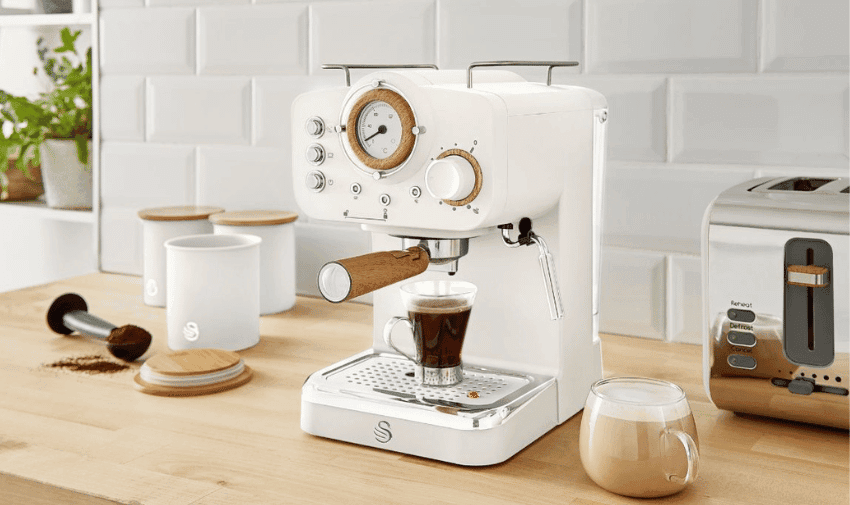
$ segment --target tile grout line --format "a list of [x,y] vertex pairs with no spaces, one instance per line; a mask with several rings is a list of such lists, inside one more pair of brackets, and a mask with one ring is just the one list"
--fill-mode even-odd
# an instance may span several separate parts
[[440,42],[442,29],[441,24],[441,0],[435,0],[434,5],[435,18],[434,23],[434,41],[433,45],[434,51],[434,56],[433,60],[435,65],[439,68],[442,68],[441,53],[440,54],[441,44]]
[[582,48],[581,53],[583,60],[583,64],[580,70],[580,74],[588,74],[589,56],[589,40],[587,26],[588,28],[589,4],[588,0],[582,0],[581,32]]
[[673,279],[672,254],[666,252],[664,261],[665,271],[665,330],[664,334],[666,342],[675,342],[674,314],[675,310],[674,304],[673,287],[674,284]]
[[666,134],[665,137],[666,142],[665,151],[665,162],[669,164],[673,162],[673,140],[674,136],[673,119],[673,80],[668,74],[665,78],[665,123]]
[[314,61],[313,54],[313,19],[314,15],[313,10],[313,5],[309,4],[307,7],[307,30],[306,35],[307,39],[306,43],[307,57],[306,63],[307,65],[307,76],[313,75],[313,65]]
[[195,71],[195,75],[199,76],[201,72],[201,54],[201,36],[200,9],[195,7],[194,12],[194,41]]

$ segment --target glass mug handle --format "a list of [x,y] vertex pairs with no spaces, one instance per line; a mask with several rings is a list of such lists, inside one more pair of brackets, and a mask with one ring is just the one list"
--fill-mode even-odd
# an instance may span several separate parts
[[674,474],[668,474],[668,480],[685,485],[692,483],[697,476],[699,463],[699,456],[697,447],[692,437],[687,433],[678,430],[666,429],[664,432],[665,435],[674,435],[683,444],[688,462],[688,468],[686,476],[683,478]]
[[383,333],[383,338],[386,344],[388,345],[397,352],[412,362],[416,363],[416,361],[393,344],[391,337],[392,331],[396,324],[403,321],[405,324],[412,333],[414,331],[412,323],[406,318],[396,316],[390,319],[385,325]]

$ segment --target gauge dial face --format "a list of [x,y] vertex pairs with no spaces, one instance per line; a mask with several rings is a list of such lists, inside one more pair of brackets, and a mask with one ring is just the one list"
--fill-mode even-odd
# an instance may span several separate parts
[[404,97],[392,90],[384,88],[377,88],[363,93],[352,106],[346,121],[347,151],[368,169],[379,171],[391,171],[403,165],[411,157],[416,141],[416,135],[412,134],[416,123],[412,108]]
[[389,104],[383,101],[375,101],[366,105],[360,114],[357,121],[357,139],[364,151],[370,156],[377,159],[385,159],[393,155],[400,145],[402,134],[402,124],[397,111]]

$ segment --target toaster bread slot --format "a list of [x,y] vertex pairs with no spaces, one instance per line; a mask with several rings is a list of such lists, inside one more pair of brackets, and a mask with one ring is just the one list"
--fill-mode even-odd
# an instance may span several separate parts
[[785,267],[783,337],[785,354],[791,362],[801,365],[823,367],[830,365],[834,359],[834,301],[832,287],[829,282],[829,273],[833,266],[833,255],[831,246],[823,240],[811,239],[790,239],[785,246]]
[[769,190],[773,191],[777,190],[782,191],[812,192],[816,190],[822,186],[835,180],[836,179],[815,178],[799,177],[783,181],[769,188]]

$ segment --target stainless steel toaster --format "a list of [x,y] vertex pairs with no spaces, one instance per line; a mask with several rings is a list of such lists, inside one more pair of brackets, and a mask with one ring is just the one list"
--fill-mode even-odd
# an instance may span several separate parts
[[703,279],[704,383],[708,396],[718,408],[847,429],[850,416],[850,361],[848,357],[848,264],[850,260],[848,178],[785,177],[756,179],[723,191],[707,209],[703,223],[702,242]]

